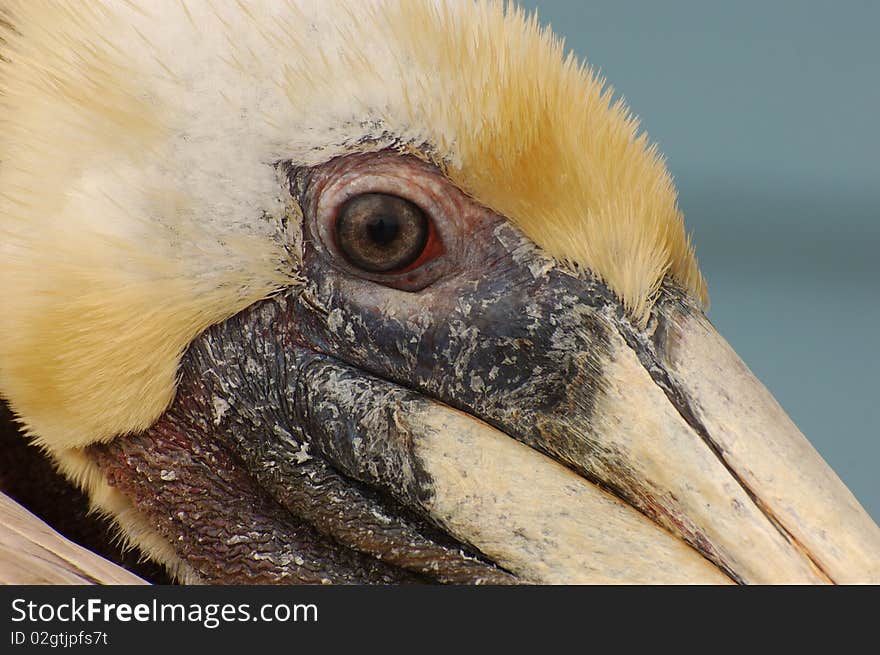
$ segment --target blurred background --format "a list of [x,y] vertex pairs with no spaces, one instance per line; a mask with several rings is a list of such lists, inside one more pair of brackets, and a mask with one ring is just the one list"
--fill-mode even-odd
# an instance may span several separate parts
[[616,0],[520,0],[565,39],[568,47],[600,71],[642,120],[642,125],[666,156],[712,297],[709,317],[875,519],[880,522],[880,229],[880,2],[848,0],[839,2],[738,0],[735,4],[671,0],[660,2]]

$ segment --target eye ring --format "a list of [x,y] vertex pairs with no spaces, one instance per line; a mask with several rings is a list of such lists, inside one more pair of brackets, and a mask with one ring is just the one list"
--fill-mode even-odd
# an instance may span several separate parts
[[[335,267],[349,274],[387,287],[410,292],[421,291],[452,270],[459,258],[463,244],[459,199],[447,179],[430,165],[409,156],[383,152],[351,155],[334,159],[316,169],[310,177],[302,198],[307,236],[315,236],[318,250]],[[406,265],[379,271],[361,267],[358,258],[346,253],[336,230],[348,202],[366,194],[379,194],[393,197],[398,201],[417,208],[427,221],[428,235],[420,254]],[[408,258],[401,257],[395,264],[404,264]]]
[[414,203],[399,196],[385,193],[369,192],[356,195],[348,199],[340,208],[334,224],[334,239],[340,252],[351,265],[369,273],[386,273],[405,270],[418,260],[427,247],[432,232],[429,219],[423,210]]

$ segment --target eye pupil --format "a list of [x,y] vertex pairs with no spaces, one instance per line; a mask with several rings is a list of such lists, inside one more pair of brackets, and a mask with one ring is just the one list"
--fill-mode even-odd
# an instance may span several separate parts
[[405,268],[417,260],[427,245],[429,233],[429,222],[423,211],[412,202],[394,195],[378,193],[366,193],[351,198],[340,208],[335,224],[335,237],[337,245],[350,264],[369,272],[390,272]]
[[400,225],[398,220],[395,216],[381,215],[375,217],[367,223],[366,227],[368,235],[373,242],[380,246],[385,246],[391,244],[398,236],[400,232]]

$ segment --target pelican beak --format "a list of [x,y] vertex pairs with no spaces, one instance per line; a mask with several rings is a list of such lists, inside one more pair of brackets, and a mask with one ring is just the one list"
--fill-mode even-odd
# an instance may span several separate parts
[[[636,349],[644,360],[658,366],[652,377],[667,390],[665,396],[688,426],[663,419],[663,436],[677,465],[667,456],[670,474],[681,476],[679,485],[667,474],[665,484],[689,507],[684,511],[695,526],[703,524],[711,547],[703,551],[740,581],[760,583],[794,583],[818,581],[840,583],[877,583],[880,579],[880,530],[826,462],[819,455],[772,396],[703,315],[685,302],[665,301],[658,307],[652,336],[642,333]],[[644,416],[661,415],[655,404],[636,405]],[[652,452],[654,461],[663,460],[656,444]]]
[[[638,583],[863,583],[880,581],[880,531],[849,491],[689,298],[667,287],[643,329],[628,320],[617,300],[589,275],[567,273],[534,250],[527,256],[529,242],[503,227],[494,235],[518,256],[465,291],[459,287],[454,308],[436,298],[437,312],[393,320],[367,305],[336,304],[331,334],[314,321],[303,337],[334,356],[315,356],[299,378],[301,414],[316,452],[347,475],[390,494],[522,580],[547,583],[629,582]],[[294,306],[299,325],[308,326],[312,310]],[[338,299],[353,294],[315,287],[316,295]]]

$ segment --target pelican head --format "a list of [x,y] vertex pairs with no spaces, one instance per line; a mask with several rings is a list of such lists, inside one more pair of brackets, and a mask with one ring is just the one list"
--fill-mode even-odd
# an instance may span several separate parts
[[4,2],[0,94],[0,391],[33,439],[131,541],[185,582],[384,583],[431,581],[459,583],[880,583],[880,530],[706,318],[707,294],[665,164],[622,102],[534,18],[495,2],[427,1],[94,2],[16,0]]

